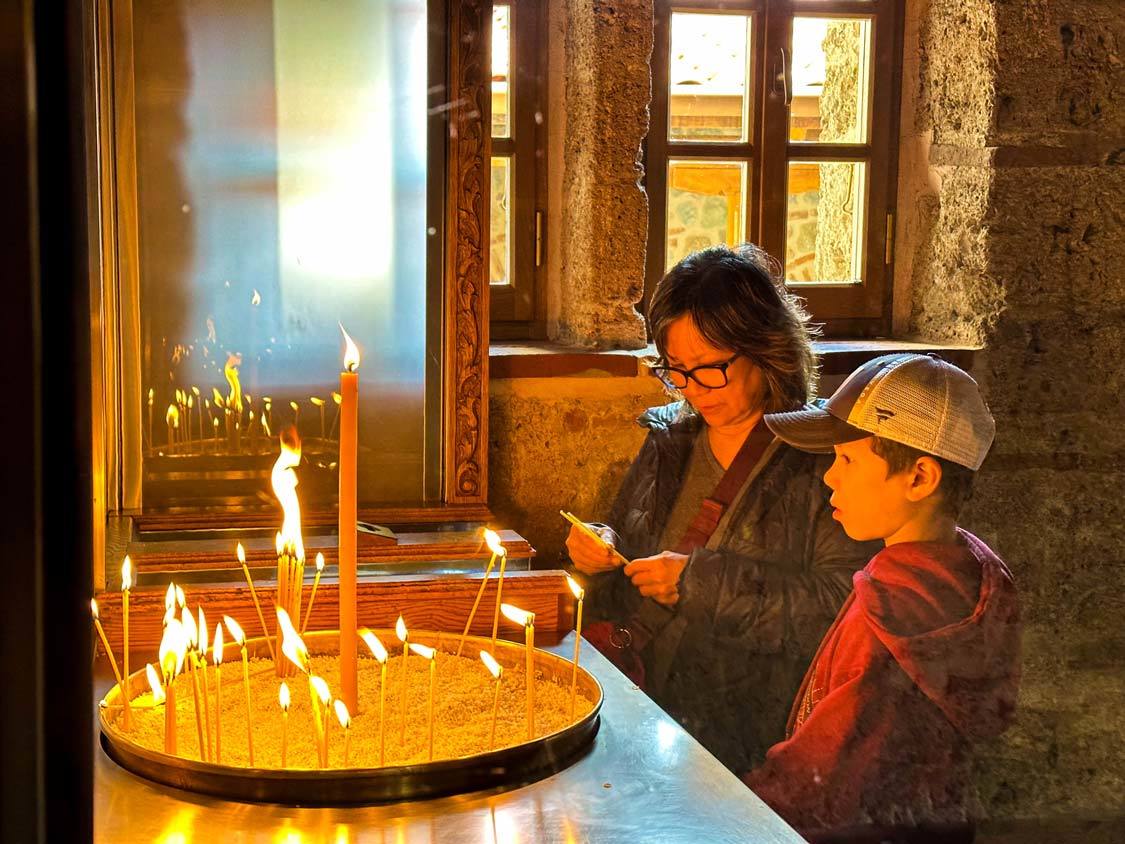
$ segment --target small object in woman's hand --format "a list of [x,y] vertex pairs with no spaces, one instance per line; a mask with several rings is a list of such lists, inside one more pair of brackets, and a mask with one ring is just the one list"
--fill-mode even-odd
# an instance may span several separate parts
[[560,510],[560,514],[584,535],[592,540],[602,549],[609,552],[614,566],[626,565],[629,561],[614,548],[615,547],[589,525],[567,511]]

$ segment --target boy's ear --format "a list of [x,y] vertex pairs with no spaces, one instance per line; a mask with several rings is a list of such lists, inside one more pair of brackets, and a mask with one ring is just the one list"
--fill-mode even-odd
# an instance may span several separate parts
[[917,459],[910,471],[910,482],[906,491],[907,499],[914,502],[919,502],[935,493],[940,486],[942,475],[942,469],[937,460],[929,456],[922,456]]

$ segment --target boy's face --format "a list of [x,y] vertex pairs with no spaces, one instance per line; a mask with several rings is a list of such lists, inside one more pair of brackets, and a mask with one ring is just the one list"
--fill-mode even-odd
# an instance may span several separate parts
[[856,541],[889,540],[909,522],[915,513],[916,505],[908,497],[913,475],[909,471],[888,477],[888,463],[870,449],[873,438],[870,437],[834,446],[835,460],[824,476],[824,481],[833,491],[830,501],[834,518],[842,524],[847,535]]

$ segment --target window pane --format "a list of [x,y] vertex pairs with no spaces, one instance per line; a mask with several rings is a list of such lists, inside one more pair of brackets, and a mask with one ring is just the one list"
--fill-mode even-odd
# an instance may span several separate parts
[[511,51],[510,28],[510,5],[497,5],[493,6],[492,34],[492,136],[505,138],[511,135],[510,120],[510,59]]
[[871,57],[870,20],[864,19],[797,17],[793,21],[792,67],[793,99],[790,114],[790,140],[827,143],[866,143],[868,134]]
[[363,505],[423,498],[425,413],[426,299],[427,10],[422,0],[386,4],[311,4],[298,0],[233,3],[223,0],[134,3],[142,395],[145,449],[143,491],[145,508],[235,506],[245,510],[276,510],[268,479],[279,445],[274,435],[295,421],[304,441],[299,495],[312,507],[332,507],[338,490],[334,392],[339,389],[343,325],[361,348],[359,428],[366,445],[359,450],[359,501]]
[[671,17],[670,140],[742,142],[748,138],[748,117],[750,110],[748,57],[751,32],[751,17],[742,15],[673,13]]
[[829,282],[860,283],[862,279],[866,186],[866,163],[859,162],[790,162],[788,172],[786,278],[789,283]]
[[490,283],[494,285],[511,284],[510,268],[511,264],[511,208],[510,197],[511,175],[511,157],[492,157],[491,162],[490,258]]
[[716,161],[671,161],[669,165],[666,242],[666,269],[692,252],[717,244],[735,245],[745,240],[746,164],[742,162]]

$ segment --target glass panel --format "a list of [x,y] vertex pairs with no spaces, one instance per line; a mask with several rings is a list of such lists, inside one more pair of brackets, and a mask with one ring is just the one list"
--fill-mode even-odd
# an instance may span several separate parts
[[793,97],[790,113],[790,140],[794,142],[849,143],[866,143],[868,138],[871,55],[871,23],[869,19],[795,17],[793,23],[792,64]]
[[861,283],[862,277],[866,187],[866,163],[860,162],[789,162],[787,208],[786,281],[792,283],[827,282]]
[[510,59],[511,51],[510,28],[510,6],[505,4],[493,6],[492,32],[492,137],[506,138],[511,136],[510,119],[511,108],[510,85]]
[[301,0],[177,0],[134,4],[142,396],[145,447],[143,493],[145,510],[213,507],[276,510],[268,478],[282,428],[296,421],[304,445],[299,491],[308,509],[334,507],[337,488],[337,392],[342,361],[341,321],[361,348],[358,475],[360,505],[423,500],[426,331],[427,10],[425,2],[310,4]]
[[666,246],[666,269],[692,252],[717,244],[735,245],[745,241],[746,164],[742,162],[716,161],[671,161],[669,165]]
[[673,13],[671,17],[670,139],[682,141],[706,141],[743,142],[747,140],[750,108],[749,61],[751,30],[750,15]]
[[511,157],[492,157],[491,162],[490,256],[490,282],[493,286],[510,284],[511,248],[510,230],[511,226],[510,197],[511,171]]

